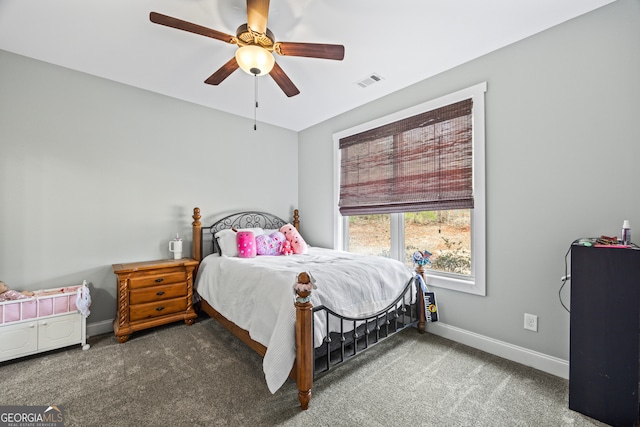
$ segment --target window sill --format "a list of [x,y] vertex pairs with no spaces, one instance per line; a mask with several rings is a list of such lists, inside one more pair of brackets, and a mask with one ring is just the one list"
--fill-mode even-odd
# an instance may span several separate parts
[[482,284],[478,283],[474,277],[464,277],[460,276],[454,277],[436,273],[427,269],[424,274],[427,286],[431,286],[453,290],[461,292],[464,292],[476,295],[486,296],[485,288]]

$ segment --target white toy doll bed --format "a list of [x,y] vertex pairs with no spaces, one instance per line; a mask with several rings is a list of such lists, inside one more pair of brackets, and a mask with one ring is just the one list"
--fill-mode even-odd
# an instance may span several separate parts
[[0,302],[0,362],[41,352],[68,346],[79,343],[85,351],[89,346],[86,342],[86,318],[89,314],[90,296],[88,288],[84,282],[83,285],[61,288],[46,289],[34,292],[34,296]]

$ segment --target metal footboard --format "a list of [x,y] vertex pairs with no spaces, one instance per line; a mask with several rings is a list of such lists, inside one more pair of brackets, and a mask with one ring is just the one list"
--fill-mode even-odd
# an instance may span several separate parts
[[316,338],[314,333],[314,358],[313,374],[314,378],[326,373],[336,366],[357,355],[410,326],[416,326],[420,319],[420,309],[418,299],[418,286],[413,277],[408,282],[399,296],[386,308],[378,312],[365,317],[353,317],[343,316],[324,306],[313,307],[313,330],[315,330],[317,316],[322,316],[325,322],[325,328],[321,345],[315,342]]

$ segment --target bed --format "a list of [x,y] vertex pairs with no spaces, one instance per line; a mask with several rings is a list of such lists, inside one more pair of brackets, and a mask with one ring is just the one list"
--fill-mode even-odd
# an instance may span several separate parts
[[[194,289],[199,307],[263,357],[263,369],[269,390],[273,393],[290,377],[296,381],[301,409],[308,409],[314,379],[403,329],[414,326],[424,333],[425,318],[423,301],[414,279],[415,272],[400,262],[384,258],[359,255],[310,246],[305,254],[241,258],[225,251],[220,245],[228,238],[229,230],[251,230],[256,234],[267,234],[289,223],[299,230],[299,215],[296,209],[291,223],[266,212],[243,212],[229,215],[206,227],[202,227],[200,208],[193,208],[193,257],[199,262]],[[316,289],[293,291],[300,272],[308,272],[315,282]]]

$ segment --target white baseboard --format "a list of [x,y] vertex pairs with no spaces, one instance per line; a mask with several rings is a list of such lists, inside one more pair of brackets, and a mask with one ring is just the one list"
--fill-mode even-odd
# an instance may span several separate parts
[[452,340],[486,352],[548,373],[565,379],[569,379],[569,362],[565,360],[534,351],[529,349],[511,344],[439,322],[427,323],[426,330],[430,333]]
[[110,320],[106,320],[98,322],[88,323],[86,329],[87,327],[87,337],[99,335],[107,333],[113,333],[113,319],[108,319]]
[[[426,328],[427,332],[455,341],[486,352],[548,373],[565,379],[569,379],[569,362],[565,360],[551,356],[475,333],[440,322],[427,323]],[[87,336],[93,336],[108,333],[113,333],[113,319],[87,324]]]

